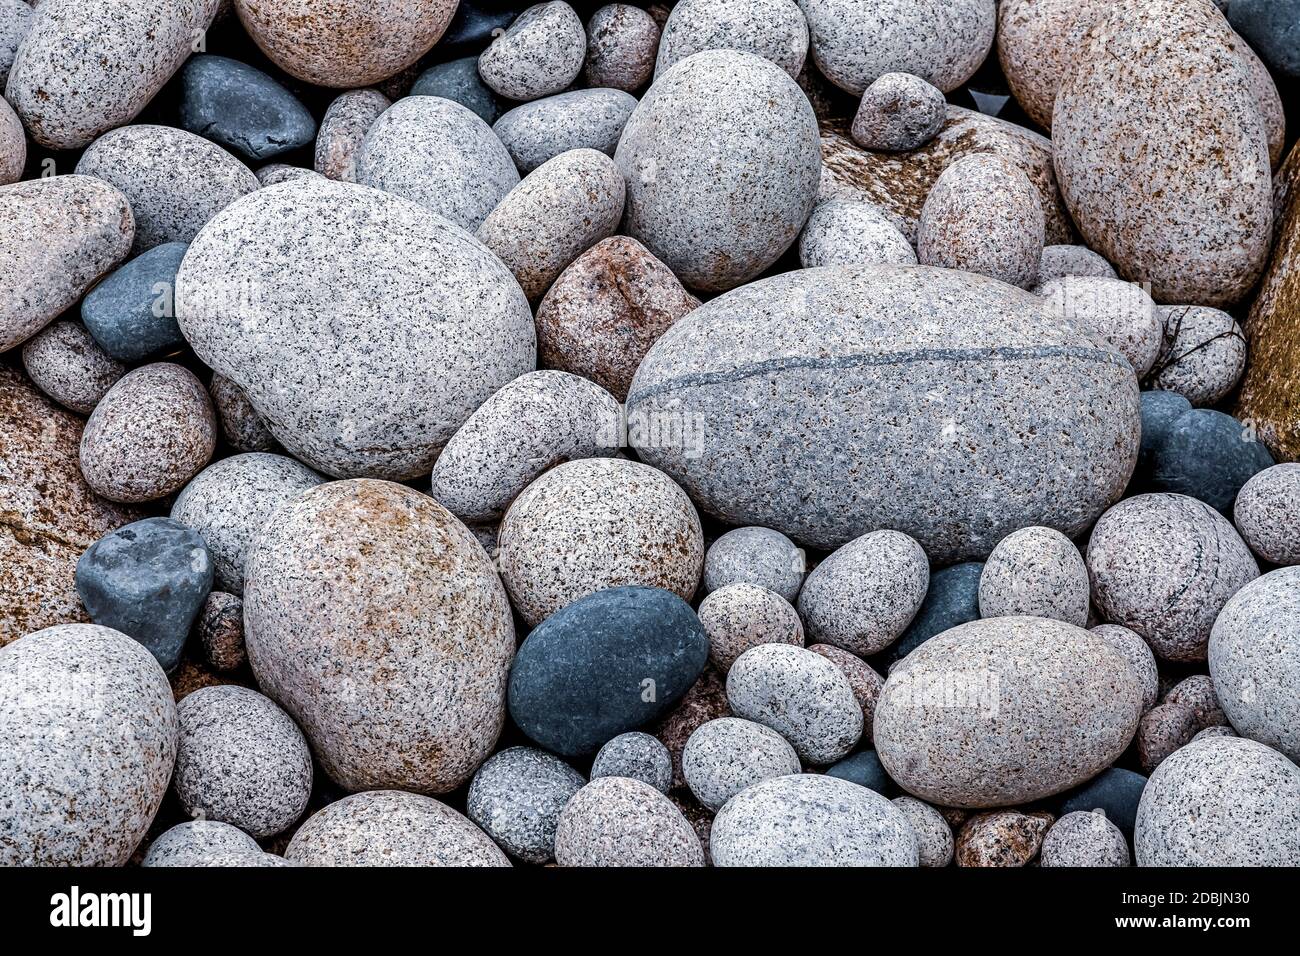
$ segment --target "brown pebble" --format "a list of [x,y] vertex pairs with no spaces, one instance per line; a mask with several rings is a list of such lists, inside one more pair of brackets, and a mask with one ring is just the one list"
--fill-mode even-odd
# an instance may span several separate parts
[[1010,810],[978,814],[965,821],[958,833],[956,843],[956,862],[959,867],[1023,867],[1032,862],[1040,850],[1043,838],[1055,819],[1048,813],[1027,814]]
[[653,733],[669,750],[673,769],[673,789],[686,788],[681,762],[682,753],[689,738],[700,726],[712,720],[733,715],[727,699],[724,679],[713,665],[707,665],[696,682],[671,712],[659,722]]
[[238,596],[213,590],[209,595],[202,606],[195,626],[205,660],[210,667],[219,672],[227,672],[237,670],[247,661],[243,630],[243,602]]
[[1162,761],[1176,750],[1190,742],[1199,729],[1196,712],[1188,705],[1166,702],[1154,707],[1143,716],[1135,738],[1140,763],[1144,772],[1150,775]]

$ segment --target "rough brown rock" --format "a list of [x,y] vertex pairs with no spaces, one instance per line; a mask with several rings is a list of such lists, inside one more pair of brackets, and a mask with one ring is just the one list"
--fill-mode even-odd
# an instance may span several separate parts
[[1040,850],[1043,838],[1053,821],[1053,817],[1046,813],[1025,814],[1015,810],[974,815],[963,824],[956,838],[956,862],[959,867],[1022,867],[1032,862]]
[[678,789],[686,787],[681,764],[682,753],[691,734],[701,726],[711,720],[733,716],[726,694],[724,677],[711,665],[707,665],[695,683],[671,712],[654,728],[653,733],[669,749],[673,767],[673,788]]

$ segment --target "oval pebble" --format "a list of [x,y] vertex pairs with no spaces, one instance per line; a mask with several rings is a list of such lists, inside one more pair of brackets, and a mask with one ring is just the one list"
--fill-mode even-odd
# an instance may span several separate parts
[[357,89],[340,94],[328,107],[318,129],[315,146],[314,171],[337,181],[356,182],[357,168],[356,154],[369,130],[384,112],[392,106],[391,100],[379,91],[371,89]]
[[510,747],[490,757],[473,777],[467,797],[467,815],[510,855],[529,863],[542,864],[553,859],[556,830],[561,810],[587,782],[581,774],[556,757],[531,747]]
[[1231,416],[1213,409],[1198,408],[1186,411],[1174,418],[1153,441],[1151,449],[1151,471],[1149,477],[1152,490],[1187,495],[1210,505],[1225,515],[1231,514],[1236,496],[1249,479],[1274,465],[1274,460],[1267,448],[1256,436],[1253,428]]
[[984,566],[982,562],[965,562],[932,572],[925,600],[903,635],[887,649],[887,654],[896,659],[904,657],[931,637],[964,623],[979,619],[978,589]]
[[915,149],[931,141],[942,127],[947,115],[947,104],[942,92],[919,77],[906,73],[890,72],[876,79],[865,91],[851,126],[852,139],[868,150],[903,151]]
[[726,532],[710,545],[705,558],[702,591],[707,594],[733,584],[752,584],[775,593],[793,604],[806,576],[806,554],[781,532],[759,527],[744,527]]
[[243,604],[240,598],[226,592],[211,591],[201,607],[195,625],[195,635],[200,644],[204,661],[214,670],[220,672],[229,672],[241,669],[247,660],[243,624]]
[[821,266],[890,263],[905,265],[918,263],[916,252],[890,216],[873,204],[841,199],[832,199],[818,204],[801,233],[798,248],[801,265],[806,269]]
[[182,94],[180,122],[184,129],[208,138],[249,159],[262,162],[311,144],[317,136],[317,125],[314,117],[290,91],[268,75],[238,60],[206,54],[192,58],[181,72]]
[[586,52],[586,32],[581,20],[569,4],[557,0],[529,7],[503,32],[495,37],[478,61],[479,72],[485,83],[500,95],[509,99],[527,101],[558,93],[567,88],[581,72]]
[[795,0],[680,0],[672,9],[662,30],[654,73],[656,79],[677,63],[696,53],[707,50],[725,49],[751,53],[773,62],[796,80],[802,71],[808,48],[808,25]]
[[1107,343],[1128,360],[1139,378],[1146,376],[1160,355],[1163,341],[1163,327],[1155,303],[1140,286],[1117,279],[1070,276],[1045,282],[1038,291],[1044,298],[1052,314]]
[[1044,836],[1052,821],[1049,815],[1008,810],[977,814],[971,817],[960,827],[955,842],[955,859],[957,866],[968,868],[1020,867],[1029,865],[1039,853]]
[[68,409],[83,415],[89,415],[114,384],[126,374],[128,368],[103,350],[82,324],[68,320],[58,320],[27,341],[22,348],[22,363],[32,382],[47,395]]
[[1131,856],[1125,835],[1099,811],[1069,813],[1057,820],[1051,827],[1043,839],[1040,855],[1040,865],[1046,867],[1110,867],[1131,865]]
[[1300,565],[1300,463],[1283,463],[1260,471],[1243,485],[1235,500],[1233,514],[1236,528],[1251,549],[1263,560],[1280,565]]
[[491,128],[510,154],[521,174],[527,175],[547,161],[568,151],[581,148],[592,149],[612,157],[628,118],[637,105],[637,99],[622,90],[606,88],[579,90],[563,93],[519,105],[496,120]]
[[[8,102],[0,98],[0,187],[21,181],[27,158],[27,148],[26,135],[21,121]],[[4,2],[16,3],[24,9],[23,0],[4,0]],[[4,79],[0,76],[0,89]]]
[[870,741],[875,708],[884,680],[874,669],[859,657],[841,648],[827,644],[813,644],[808,646],[809,650],[826,658],[842,671],[849,681],[855,697],[864,714],[864,741]]
[[555,852],[557,864],[568,867],[675,867],[704,865],[704,855],[699,839],[681,812],[666,796],[642,781],[618,777],[606,777],[593,781],[578,791],[561,812],[556,833]]
[[194,859],[219,854],[262,854],[262,849],[252,837],[230,824],[209,820],[193,820],[173,826],[160,835],[150,844],[141,866],[152,867],[189,866]]
[[736,717],[725,717],[705,722],[690,735],[681,756],[682,772],[687,786],[700,803],[715,813],[733,796],[751,786],[769,778],[801,773],[802,768],[797,752],[779,733],[762,724]]
[[482,80],[478,73],[477,56],[462,58],[433,66],[420,75],[410,89],[409,96],[436,96],[453,101],[469,109],[489,124],[493,124],[501,113],[501,105],[495,94]]
[[1055,279],[1070,277],[1079,277],[1116,278],[1115,270],[1105,259],[1085,246],[1075,245],[1046,245],[1039,264],[1038,286],[1035,291],[1041,294],[1043,286]]
[[919,865],[923,867],[946,867],[952,862],[954,853],[954,839],[951,827],[941,814],[930,805],[911,796],[900,796],[892,799],[892,804],[905,815],[917,836],[919,855]]
[[633,93],[650,81],[654,70],[661,31],[653,16],[644,9],[626,4],[610,4],[597,10],[587,22],[587,52],[584,72],[588,85],[594,88],[613,88]]
[[1236,386],[1246,366],[1247,346],[1243,331],[1231,315],[1218,309],[1200,306],[1159,306],[1158,312],[1163,328],[1163,348],[1150,373],[1149,387],[1181,394],[1194,406],[1210,406],[1218,402]]
[[980,617],[1025,616],[1051,618],[1082,627],[1087,623],[1090,600],[1088,570],[1080,553],[1071,541],[1059,532],[1048,528],[1032,527],[1019,530],[998,543],[988,557],[981,575],[979,587]]
[[175,286],[177,274],[188,248],[185,242],[160,244],[116,269],[86,295],[81,305],[82,321],[98,343],[114,358],[122,362],[131,363],[177,351],[187,345],[175,318]]
[[848,781],[886,796],[891,796],[898,792],[898,787],[890,777],[874,750],[866,749],[858,751],[834,764],[825,771],[828,776]]
[[665,745],[649,734],[638,732],[627,732],[610,739],[598,751],[591,768],[591,779],[610,777],[628,778],[647,784],[667,795],[671,789],[673,773],[671,756]]
[[781,643],[802,647],[804,643],[804,628],[796,611],[784,598],[760,586],[744,583],[737,583],[714,590],[699,604],[698,615],[709,640],[710,660],[724,674],[740,655],[751,648],[762,644]]

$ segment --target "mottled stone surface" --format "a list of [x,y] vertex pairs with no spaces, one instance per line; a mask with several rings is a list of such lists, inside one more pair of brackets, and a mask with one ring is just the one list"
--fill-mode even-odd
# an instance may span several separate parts
[[805,553],[787,537],[779,532],[759,527],[743,527],[726,532],[710,545],[705,558],[702,590],[706,594],[727,586],[740,583],[756,585],[778,594],[791,604],[795,601],[805,578],[807,561]]
[[591,779],[610,777],[619,777],[633,779],[649,785],[664,794],[668,794],[672,785],[673,772],[671,756],[665,745],[656,738],[648,734],[634,731],[621,734],[607,741],[598,752],[591,767]]
[[261,854],[261,848],[252,837],[235,827],[225,823],[207,820],[196,820],[172,826],[151,843],[141,865],[145,867],[193,866],[193,861],[216,854]]
[[586,33],[582,22],[570,4],[556,1],[531,6],[497,36],[478,59],[479,76],[498,94],[512,100],[531,100],[561,92],[575,80],[582,69],[586,51]]
[[182,92],[180,122],[185,129],[210,139],[247,158],[261,162],[311,144],[317,135],[316,119],[290,91],[267,74],[240,61],[220,56],[202,55],[193,58],[181,72]]
[[851,200],[833,199],[818,203],[799,238],[799,255],[801,264],[805,269],[828,265],[876,264],[890,263],[904,265],[917,263],[917,255],[906,237],[887,213],[872,204]]
[[864,93],[851,127],[851,134],[855,142],[866,149],[892,151],[912,150],[929,143],[942,127],[947,114],[947,106],[943,93],[923,79],[908,73],[886,73],[874,81]]
[[[0,90],[5,85],[19,46],[30,30],[34,15],[34,11],[28,0],[0,0]],[[0,105],[0,114],[6,108]]]
[[1115,0],[1001,0],[998,6],[997,55],[1011,91],[1021,106],[1034,122],[1044,129],[1050,129],[1054,102],[1065,74],[1074,63],[1089,29],[1113,4]]
[[1173,419],[1153,443],[1151,450],[1150,486],[1152,490],[1180,494],[1195,498],[1217,509],[1226,516],[1230,514],[1237,494],[1250,478],[1274,465],[1274,460],[1264,444],[1258,441],[1252,429],[1231,416],[1213,409],[1191,409]]
[[174,296],[176,276],[188,248],[188,244],[179,242],[159,245],[119,267],[91,290],[81,302],[82,321],[96,341],[114,358],[122,362],[133,364],[153,356],[174,353],[186,345],[176,320]]
[[838,667],[848,679],[856,700],[863,711],[864,717],[863,741],[870,742],[875,708],[885,679],[873,668],[860,658],[846,650],[829,644],[810,644],[807,649],[824,657]]
[[1101,256],[1084,246],[1067,244],[1045,246],[1040,262],[1038,284],[1035,291],[1041,293],[1043,286],[1055,279],[1074,276],[1081,277],[1116,278],[1114,268]]
[[382,93],[371,88],[346,91],[335,99],[327,109],[317,133],[314,158],[315,171],[332,179],[348,182],[356,182],[356,153],[372,125],[393,103]]
[[737,583],[711,591],[699,605],[698,614],[709,640],[709,653],[712,664],[725,673],[738,657],[752,647],[769,643],[783,643],[802,647],[804,643],[804,628],[794,608],[781,596],[758,585]]
[[801,773],[801,764],[796,751],[779,733],[759,723],[735,717],[724,717],[704,723],[691,734],[681,755],[682,771],[686,784],[699,802],[715,813],[732,797],[748,787],[768,778]]
[[637,105],[636,98],[620,90],[600,88],[570,91],[519,105],[494,122],[493,131],[505,146],[522,174],[527,175],[547,161],[567,151],[580,148],[593,149],[612,157],[628,118]]
[[704,865],[704,854],[698,837],[681,812],[666,796],[642,781],[618,777],[605,777],[588,783],[567,804],[560,816],[555,839],[556,862],[565,867],[674,867]]
[[770,60],[794,78],[800,75],[808,49],[808,25],[795,0],[681,0],[672,9],[663,28],[659,43],[655,71],[656,79],[677,63],[698,52],[715,49],[725,49],[751,53]]
[[1127,359],[1140,379],[1151,371],[1163,348],[1164,327],[1154,301],[1140,286],[1114,278],[1069,276],[1044,282],[1037,290],[1052,314],[1101,340]]
[[1095,634],[1107,640],[1125,655],[1138,678],[1143,696],[1142,712],[1147,712],[1156,704],[1160,693],[1160,680],[1156,659],[1150,647],[1142,637],[1128,628],[1114,624],[1103,624],[1089,629]]
[[950,826],[941,813],[929,804],[909,796],[900,796],[892,799],[892,804],[905,815],[917,836],[919,855],[919,865],[923,867],[946,867],[951,863],[954,855],[954,837]]
[[0,805],[8,808],[4,840],[0,842],[0,864],[7,866],[123,866],[144,836],[166,793],[176,751],[176,711],[165,675],[151,654],[136,641],[111,629],[94,625],[68,624],[36,631],[0,649]]
[[199,643],[204,661],[213,669],[220,672],[229,672],[241,668],[247,660],[243,626],[243,604],[241,599],[227,592],[211,591],[201,607],[194,626],[195,636]]
[[255,174],[261,187],[264,188],[295,179],[315,177],[321,175],[313,170],[281,163],[271,163],[256,169]]
[[238,452],[268,452],[276,450],[279,446],[276,440],[241,388],[225,376],[214,372],[209,388],[222,433],[227,443]]
[[653,74],[661,31],[653,16],[644,9],[626,4],[611,4],[598,9],[587,22],[587,52],[584,74],[588,84],[596,88],[604,87],[633,92],[646,84]]
[[510,855],[529,863],[542,864],[553,859],[556,829],[561,811],[568,802],[586,783],[586,779],[567,764],[551,755],[532,747],[511,747],[490,757],[474,776],[467,796],[467,814]]
[[685,745],[694,731],[709,721],[732,715],[726,696],[724,677],[707,663],[700,676],[678,703],[669,710],[666,716],[651,728],[655,734],[668,748],[673,760],[674,774],[674,789],[686,786],[681,761]]
[[962,825],[956,837],[955,860],[958,867],[1026,867],[1038,855],[1044,836],[1052,822],[1050,816],[1043,814],[1028,814],[1009,810],[974,815]]
[[1198,306],[1162,306],[1158,310],[1163,330],[1163,347],[1150,373],[1150,387],[1180,394],[1195,406],[1214,405],[1233,390],[1246,367],[1247,349],[1244,333],[1230,314],[1214,308]]
[[68,409],[83,415],[90,414],[99,401],[127,371],[126,367],[103,350],[82,324],[68,320],[59,320],[48,326],[23,345],[21,354],[23,366],[31,380],[47,395]]
[[988,557],[981,575],[979,587],[980,616],[984,618],[1021,615],[1056,619],[1081,627],[1088,621],[1090,589],[1087,567],[1074,544],[1059,532],[1049,528],[1029,527],[1015,532],[998,543]]
[[1233,517],[1237,530],[1256,555],[1266,561],[1281,565],[1300,565],[1300,463],[1285,463],[1262,470],[1245,483],[1235,499]]

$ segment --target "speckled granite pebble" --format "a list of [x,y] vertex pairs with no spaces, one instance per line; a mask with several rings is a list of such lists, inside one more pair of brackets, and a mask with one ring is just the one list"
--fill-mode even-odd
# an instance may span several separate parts
[[[27,145],[25,132],[20,119],[7,102],[0,98],[0,186],[11,184],[19,181],[22,177],[27,157]],[[23,0],[7,0],[21,6]],[[0,89],[4,86],[0,78]]]
[[618,777],[606,777],[590,782],[571,799],[560,815],[555,842],[556,860],[560,866],[583,867],[661,867],[704,866],[704,855],[698,836],[675,805],[665,796],[641,781]]
[[1164,702],[1152,708],[1143,715],[1135,740],[1138,762],[1143,772],[1150,774],[1171,754],[1189,743],[1198,731],[1198,724],[1194,710],[1187,706],[1169,702]]
[[724,674],[739,656],[752,647],[769,643],[783,643],[802,647],[804,643],[804,628],[793,606],[779,595],[755,584],[737,583],[712,590],[699,606],[698,614],[709,640],[710,660]]
[[587,51],[584,72],[588,85],[594,88],[606,87],[634,92],[646,84],[653,74],[661,31],[653,16],[644,9],[626,4],[610,4],[597,10],[588,21],[586,35]]
[[617,89],[586,89],[563,93],[519,105],[494,121],[493,131],[505,146],[521,173],[527,175],[547,161],[567,151],[582,148],[593,149],[612,157],[627,121],[638,101],[629,94]]
[[319,127],[315,144],[314,163],[315,171],[332,179],[347,182],[356,182],[356,153],[372,125],[392,104],[388,97],[374,89],[357,89],[340,94],[328,107]]
[[890,263],[905,265],[917,263],[916,253],[909,242],[888,214],[872,204],[850,200],[832,199],[817,205],[800,235],[798,248],[801,265],[806,268],[828,265],[844,265]]
[[1065,74],[1074,63],[1089,29],[1113,4],[1113,0],[1001,0],[998,7],[997,55],[1011,91],[1030,118],[1042,128],[1050,130],[1054,101]]
[[126,367],[103,350],[82,324],[68,320],[58,320],[27,341],[21,349],[22,363],[32,381],[47,395],[68,409],[83,415],[90,414],[99,401],[127,371]]
[[732,796],[767,778],[801,773],[801,764],[796,751],[779,733],[761,724],[735,717],[725,717],[705,722],[691,734],[682,753],[682,773],[691,792],[707,809],[717,812]]
[[745,789],[729,800],[715,818],[711,833],[710,849],[715,866],[917,866],[919,860],[918,839],[907,816],[888,800],[870,790],[825,775],[799,774],[768,779]]
[[1284,463],[1266,469],[1256,474],[1242,487],[1235,500],[1233,515],[1236,528],[1246,542],[1259,557],[1271,563],[1282,565],[1300,565],[1300,463]]
[[68,624],[34,632],[0,649],[0,805],[7,808],[5,837],[0,843],[0,866],[122,866],[131,857],[163,801],[176,752],[176,710],[166,677],[153,656],[139,643],[113,629],[92,625]]
[[575,80],[582,69],[586,51],[586,32],[581,20],[570,5],[559,0],[531,6],[513,22],[506,31],[497,36],[479,58],[478,65],[480,75],[486,84],[503,97],[513,100],[531,100],[561,92]]
[[1136,861],[1138,866],[1300,866],[1300,769],[1280,753],[1257,742],[1238,738],[1216,737],[1191,743],[1168,758],[1149,780],[1139,805],[1134,840]]
[[932,806],[911,796],[900,796],[892,799],[892,804],[905,815],[917,836],[919,853],[919,865],[923,867],[946,867],[951,863],[954,855],[954,838],[951,828],[942,815]]
[[1236,495],[1250,478],[1274,465],[1273,457],[1251,427],[1231,416],[1213,409],[1198,408],[1187,411],[1171,421],[1152,446],[1150,481],[1152,490],[1187,495],[1212,506],[1225,515],[1231,515]]
[[779,532],[759,527],[743,527],[726,532],[710,545],[705,558],[702,590],[706,594],[727,586],[740,583],[756,585],[776,593],[792,604],[796,599],[806,574],[806,557],[804,552],[787,537]]
[[895,659],[904,657],[931,637],[962,624],[979,619],[978,590],[984,566],[982,562],[966,562],[935,571],[931,575],[926,598],[905,632],[886,652]]
[[230,672],[241,668],[247,660],[243,626],[243,604],[240,598],[226,592],[211,591],[201,607],[194,628],[196,637],[199,641],[204,661],[213,669],[219,672]]
[[251,160],[264,161],[312,143],[317,135],[317,121],[301,102],[286,88],[265,73],[238,60],[205,54],[192,58],[181,72],[182,94],[180,122],[184,129],[208,138]]
[[998,543],[988,557],[981,575],[978,594],[981,617],[988,618],[1017,615],[1050,618],[1083,627],[1088,619],[1090,592],[1087,566],[1075,545],[1060,532],[1048,528],[1030,527],[1015,532]]
[[245,624],[248,655],[261,688],[298,720],[324,770],[346,790],[398,787],[419,792],[444,793],[465,783],[495,744],[504,719],[505,685],[515,639],[507,597],[482,547],[457,519],[426,495],[390,482],[350,479],[317,486],[278,507],[256,538],[245,562]]
[[1155,657],[1150,647],[1140,635],[1125,627],[1113,624],[1103,624],[1089,629],[1095,634],[1104,638],[1124,654],[1137,675],[1143,695],[1142,713],[1152,708],[1158,700],[1160,691],[1159,674]]
[[86,480],[98,494],[115,501],[131,503],[153,501],[179,490],[211,459],[216,443],[216,420],[208,393],[188,369],[169,363],[157,363],[138,368],[121,378],[98,403],[87,423],[81,442],[80,461]]
[[227,443],[238,452],[268,452],[276,450],[279,446],[276,440],[241,388],[225,376],[214,373],[209,388],[222,433]]
[[1029,814],[1008,810],[974,815],[962,825],[956,837],[955,860],[958,867],[1026,867],[1038,855],[1044,836],[1052,822],[1051,817],[1045,814]]
[[[5,85],[19,46],[30,30],[34,17],[34,11],[28,0],[0,0],[0,91]],[[0,106],[0,112],[4,111],[7,101],[4,106]]]
[[372,790],[348,796],[315,813],[300,826],[284,853],[291,865],[314,866],[453,867],[510,866],[509,860],[484,832],[463,815],[440,801],[420,794],[391,790]]
[[1086,552],[1094,602],[1105,621],[1128,627],[1147,640],[1158,657],[1173,661],[1204,661],[1210,630],[1217,614],[1230,597],[1260,573],[1257,563],[1231,524],[1209,505],[1181,495],[1147,494],[1127,499],[1109,510],[1095,525]]
[[261,848],[252,837],[235,827],[225,823],[209,820],[196,820],[175,825],[157,837],[150,845],[141,865],[147,867],[189,866],[195,858],[219,854],[262,854]]
[[553,859],[556,829],[561,811],[568,802],[587,782],[581,774],[556,757],[532,747],[513,747],[499,752],[488,759],[474,776],[467,796],[467,815],[481,827],[510,855],[529,863],[542,864]]
[[502,105],[493,91],[479,77],[476,55],[434,65],[420,75],[412,86],[408,96],[436,96],[453,101],[469,109],[489,124],[494,124],[502,110]]
[[597,753],[591,768],[591,778],[618,777],[633,779],[649,785],[666,795],[671,789],[673,774],[671,756],[665,745],[651,735],[640,732],[626,732],[607,741]]
[[1197,730],[1210,726],[1227,724],[1227,717],[1218,701],[1213,680],[1210,675],[1202,673],[1192,675],[1183,679],[1169,689],[1165,696],[1165,701],[1191,708],[1195,716]]
[[943,93],[923,79],[908,73],[889,72],[879,77],[865,90],[851,127],[853,140],[866,149],[890,151],[907,151],[923,146],[935,137],[946,119],[947,105]]
[[175,290],[176,276],[188,248],[186,243],[176,242],[157,246],[119,267],[89,292],[80,305],[82,321],[98,343],[114,358],[125,363],[134,363],[158,355],[166,355],[184,347],[186,343],[175,318]]
[[1180,394],[1195,406],[1215,405],[1236,386],[1246,366],[1247,348],[1243,331],[1230,314],[1214,308],[1199,306],[1162,306],[1157,310],[1163,326],[1163,348],[1151,370],[1150,387]]
[[1072,276],[1079,277],[1116,278],[1115,270],[1105,259],[1085,246],[1064,244],[1045,246],[1039,265],[1038,286],[1035,291],[1041,293],[1042,287],[1053,280]]
[[1163,349],[1163,325],[1154,301],[1140,286],[1117,279],[1093,277],[1068,276],[1047,281],[1038,290],[1051,314],[1087,333],[1093,334],[1128,360],[1139,378],[1146,377]]
[[672,9],[662,30],[654,73],[656,79],[677,63],[698,52],[715,49],[726,49],[756,54],[774,63],[795,79],[800,75],[808,48],[808,25],[795,0],[680,0]]

